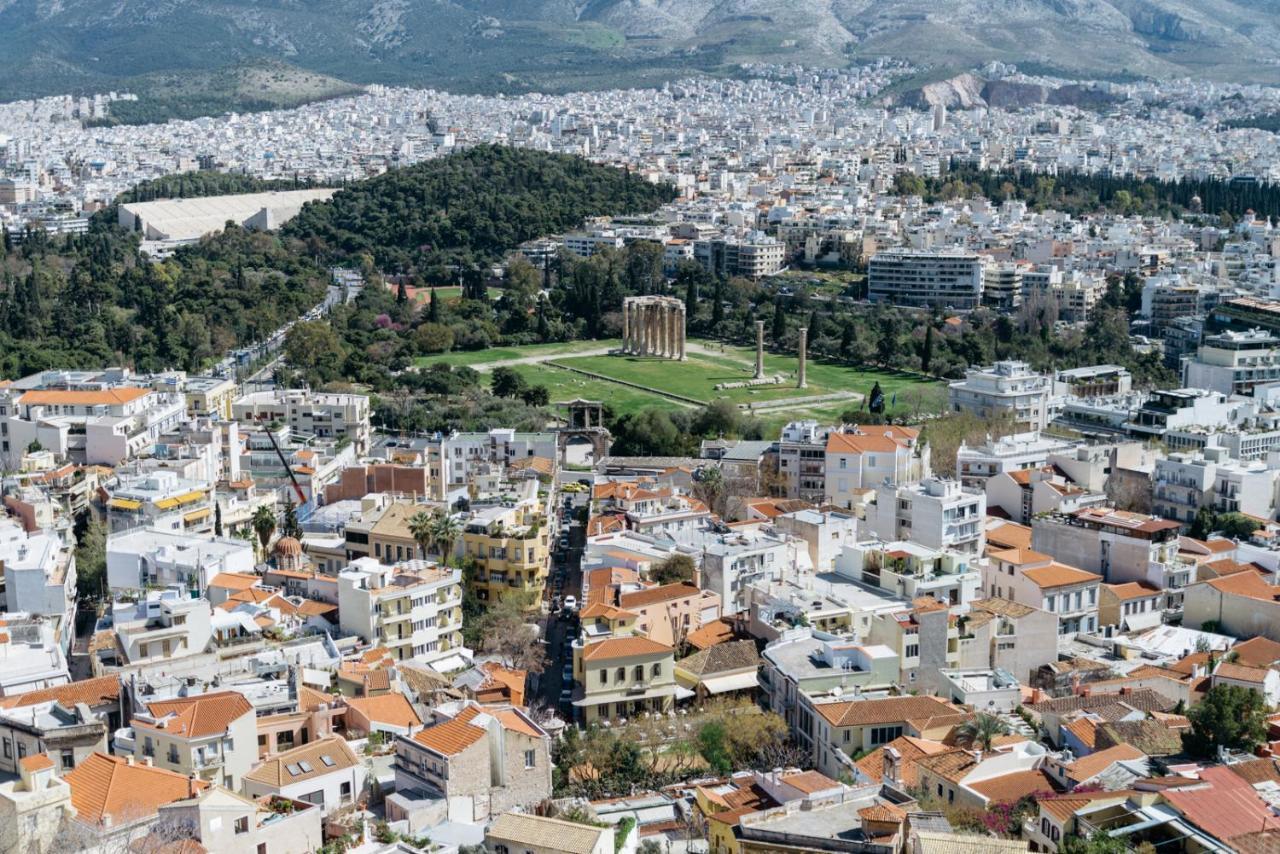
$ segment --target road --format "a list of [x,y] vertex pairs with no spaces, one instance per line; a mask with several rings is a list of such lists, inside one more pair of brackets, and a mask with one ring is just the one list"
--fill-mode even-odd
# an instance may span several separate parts
[[[576,636],[578,624],[576,614],[567,614],[553,605],[569,594],[581,601],[582,585],[581,559],[585,542],[585,528],[578,519],[572,518],[569,533],[569,549],[559,548],[560,532],[556,534],[557,547],[553,554],[548,596],[551,605],[550,612],[543,620],[543,636],[546,642],[547,664],[538,682],[537,696],[548,708],[557,708],[562,715],[568,714],[569,708],[560,702],[564,688],[572,689],[572,677],[566,679],[565,668],[572,668],[572,650],[570,645]],[[588,493],[563,493],[559,496],[571,498],[569,508],[561,513],[562,518],[574,517],[579,509],[589,504]]]

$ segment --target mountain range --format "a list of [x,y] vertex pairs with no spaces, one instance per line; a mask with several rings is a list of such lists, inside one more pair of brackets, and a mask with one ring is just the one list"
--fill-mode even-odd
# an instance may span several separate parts
[[882,55],[908,59],[942,77],[993,60],[1016,63],[1025,71],[1095,78],[1198,76],[1221,80],[1280,82],[1280,0],[0,0],[0,98],[105,89],[149,75],[213,70],[237,63],[278,62],[349,82],[440,86],[463,92],[642,84],[693,71],[725,72],[741,61],[798,62],[831,65]]

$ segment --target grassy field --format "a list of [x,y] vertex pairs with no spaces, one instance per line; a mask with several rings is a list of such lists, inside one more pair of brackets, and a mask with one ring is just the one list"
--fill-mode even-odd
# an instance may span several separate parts
[[[829,422],[838,420],[841,413],[859,408],[863,396],[879,381],[890,410],[904,416],[940,409],[945,403],[945,385],[912,375],[872,368],[857,368],[811,360],[807,366],[807,389],[795,388],[796,356],[765,352],[765,374],[786,376],[787,382],[774,386],[716,390],[716,384],[750,379],[754,369],[754,349],[691,340],[686,362],[610,355],[578,355],[585,352],[618,346],[618,340],[544,344],[452,353],[419,359],[419,367],[435,363],[489,367],[522,359],[540,358],[547,362],[511,365],[531,384],[546,385],[554,403],[579,397],[606,401],[619,414],[647,407],[688,408],[689,404],[609,381],[614,379],[646,386],[702,402],[724,397],[738,404],[764,407],[756,414],[774,431],[787,421],[808,418]],[[570,367],[600,375],[600,379],[584,376],[558,366]],[[770,409],[770,402],[796,401]],[[837,400],[827,397],[836,394],[846,395]]]

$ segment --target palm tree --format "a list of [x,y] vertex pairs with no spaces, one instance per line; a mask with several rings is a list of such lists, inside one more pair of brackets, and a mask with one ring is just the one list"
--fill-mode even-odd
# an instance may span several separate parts
[[276,519],[275,514],[271,508],[265,504],[259,506],[252,517],[252,527],[257,536],[264,554],[276,527]]
[[446,511],[441,511],[433,518],[433,541],[440,551],[443,563],[447,566],[451,557],[453,545],[463,531],[460,522]]
[[1010,732],[1009,726],[1001,719],[995,716],[984,713],[978,713],[971,719],[960,725],[955,732],[955,741],[958,746],[963,747],[978,748],[984,751],[990,751],[995,741],[999,736],[1006,735]]
[[429,551],[435,544],[435,521],[432,515],[424,511],[417,511],[408,521],[408,528],[413,538],[421,551],[421,556],[425,559]]

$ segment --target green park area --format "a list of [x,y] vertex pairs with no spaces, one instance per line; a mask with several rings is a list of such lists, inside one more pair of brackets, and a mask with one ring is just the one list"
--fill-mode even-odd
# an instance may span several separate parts
[[501,365],[516,369],[530,385],[546,385],[553,403],[578,398],[603,400],[619,415],[648,407],[687,408],[723,397],[749,409],[772,428],[795,419],[837,420],[842,413],[858,409],[877,381],[885,395],[889,413],[907,417],[939,411],[945,403],[945,387],[939,382],[903,372],[810,359],[806,368],[807,388],[796,388],[797,357],[793,354],[765,353],[765,375],[783,377],[777,385],[730,388],[716,387],[750,380],[754,372],[754,349],[705,340],[689,340],[684,361],[611,354],[621,344],[617,339],[495,348],[481,351],[457,352],[419,359],[419,367],[438,362],[471,366],[486,373]]

